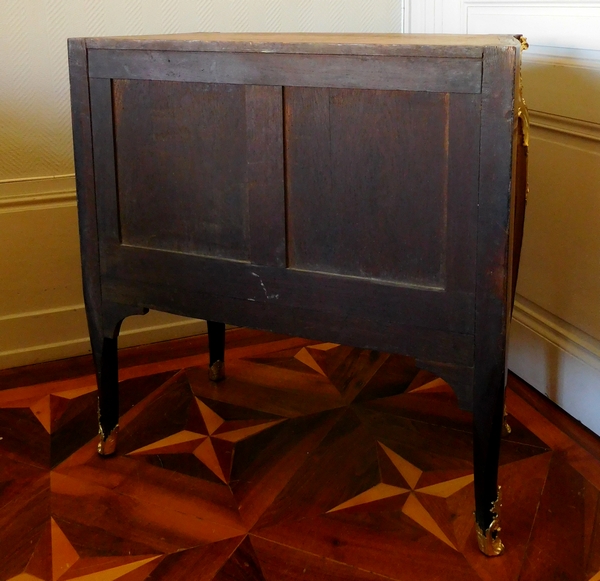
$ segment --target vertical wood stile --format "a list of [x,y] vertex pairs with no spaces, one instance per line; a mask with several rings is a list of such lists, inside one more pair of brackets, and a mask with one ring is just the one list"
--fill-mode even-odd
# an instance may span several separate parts
[[474,435],[476,522],[485,533],[493,519],[491,509],[498,496],[497,479],[501,430],[503,421],[504,391],[506,372],[506,322],[508,283],[508,256],[509,248],[507,232],[509,228],[514,108],[513,108],[514,86],[506,80],[513,79],[517,56],[516,46],[485,47],[484,57],[481,123],[480,168],[477,261],[475,340]]
[[247,157],[247,176],[249,207],[250,261],[257,264],[282,267],[286,266],[285,204],[283,148],[283,92],[281,86],[263,86],[251,85],[246,87]]

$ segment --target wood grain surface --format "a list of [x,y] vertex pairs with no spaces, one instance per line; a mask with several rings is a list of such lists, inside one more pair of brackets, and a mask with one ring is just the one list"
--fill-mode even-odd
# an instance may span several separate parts
[[[481,61],[476,59],[419,57],[390,57],[366,56],[358,58],[346,55],[306,55],[300,54],[209,52],[169,51],[165,45],[160,51],[90,49],[89,54],[90,77],[107,78],[260,85],[310,86],[348,88],[363,88],[367,86],[374,89],[468,93],[479,93],[481,89]],[[347,75],[348,68],[352,69],[352,75]]]
[[192,33],[154,36],[116,37],[101,37],[87,39],[87,44],[91,49],[118,48],[130,50],[161,50],[229,52],[272,52],[302,54],[400,55],[405,56],[436,56],[448,58],[481,58],[484,46],[507,45],[519,46],[519,41],[512,35],[453,35],[447,34],[434,36],[430,34],[351,34],[309,33],[292,34],[254,33]]
[[119,216],[120,236],[123,243],[133,246],[163,249],[223,258],[247,260],[249,256],[247,173],[247,151],[245,107],[245,86],[116,80],[113,85],[114,112],[118,193],[105,198],[118,199],[118,208],[105,214]]

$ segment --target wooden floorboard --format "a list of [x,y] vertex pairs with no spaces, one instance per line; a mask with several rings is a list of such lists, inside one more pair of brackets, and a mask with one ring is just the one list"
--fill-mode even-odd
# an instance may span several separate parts
[[95,452],[96,388],[89,356],[0,372],[0,581],[151,581],[204,580],[208,581],[385,580],[549,580],[600,581],[600,439],[517,378],[510,376],[507,402],[512,432],[502,442],[499,478],[503,490],[502,535],[507,551],[501,558],[487,559],[477,549],[473,521],[472,416],[459,409],[453,392],[441,379],[417,368],[409,358],[242,329],[227,331],[226,380],[218,385],[207,381],[207,337],[201,336],[121,351],[120,358],[120,434],[117,455],[102,459]]

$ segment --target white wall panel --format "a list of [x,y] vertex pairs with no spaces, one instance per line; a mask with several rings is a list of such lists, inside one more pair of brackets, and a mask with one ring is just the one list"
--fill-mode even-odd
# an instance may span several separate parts
[[531,146],[530,165],[532,180],[527,212],[527,229],[525,235],[519,286],[519,293],[556,316],[592,336],[600,339],[600,241],[600,140],[584,139],[549,129],[536,130]]
[[561,56],[556,55],[556,51],[528,55],[524,63],[523,75],[527,102],[532,111],[554,115],[562,118],[582,120],[596,125],[596,133],[600,124],[600,51],[589,51],[596,59],[589,58],[583,59],[577,55],[578,51],[561,50]]
[[523,79],[526,99],[531,112],[530,183],[522,259],[509,353],[509,367],[600,435],[600,258],[600,37],[600,1],[498,0],[412,0],[407,7],[412,32],[525,34],[531,46],[523,55]]
[[516,307],[511,332],[509,351],[510,369],[524,379],[596,433],[600,435],[600,391],[599,387],[600,369],[600,346],[597,341],[585,336],[577,329],[571,329],[568,325],[536,306],[521,299],[521,303]]
[[530,2],[516,1],[510,2],[494,0],[464,0],[460,6],[463,30],[472,33],[523,33],[533,46],[561,47],[571,49],[589,49],[600,50],[600,2],[558,2],[544,1]]
[[0,204],[0,271],[2,275],[0,279],[0,317],[17,313],[62,307],[82,302],[76,211],[75,201],[72,196],[67,200],[26,204],[23,199],[19,206]]
[[407,17],[407,31],[413,32],[490,34],[525,34],[532,45],[536,47],[560,47],[572,50],[600,50],[600,2],[596,0],[511,0],[409,0],[406,7]]

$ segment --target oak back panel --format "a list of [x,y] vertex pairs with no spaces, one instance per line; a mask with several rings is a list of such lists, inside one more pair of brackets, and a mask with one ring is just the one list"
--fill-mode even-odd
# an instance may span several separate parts
[[[432,47],[333,45],[321,54],[283,44],[273,52],[244,44],[157,41],[156,45],[131,41],[89,41],[88,57],[100,263],[103,295],[115,302],[131,302],[182,314],[376,348],[394,349],[420,357],[472,367],[475,324],[481,127],[483,48],[478,45]],[[365,344],[365,328],[378,329]]]
[[[457,239],[448,228],[448,206],[464,205],[463,222],[473,219],[477,194],[477,167],[472,167],[469,174],[456,180],[457,166],[450,167],[450,150],[466,159],[477,154],[479,121],[478,97],[428,92],[303,88],[285,88],[287,188],[288,262],[289,267],[419,286],[442,291],[447,288],[448,258],[460,258],[463,272],[471,272],[475,266],[473,252],[460,253],[458,246],[473,247],[475,234],[466,227]],[[455,139],[465,126],[471,130],[467,141]],[[464,290],[472,290],[472,282],[462,281]],[[454,107],[450,115],[451,99]]]
[[178,251],[217,257],[248,260],[249,254],[245,96],[245,86],[237,85],[137,80],[114,80],[113,87],[119,214],[121,241],[128,245]]

